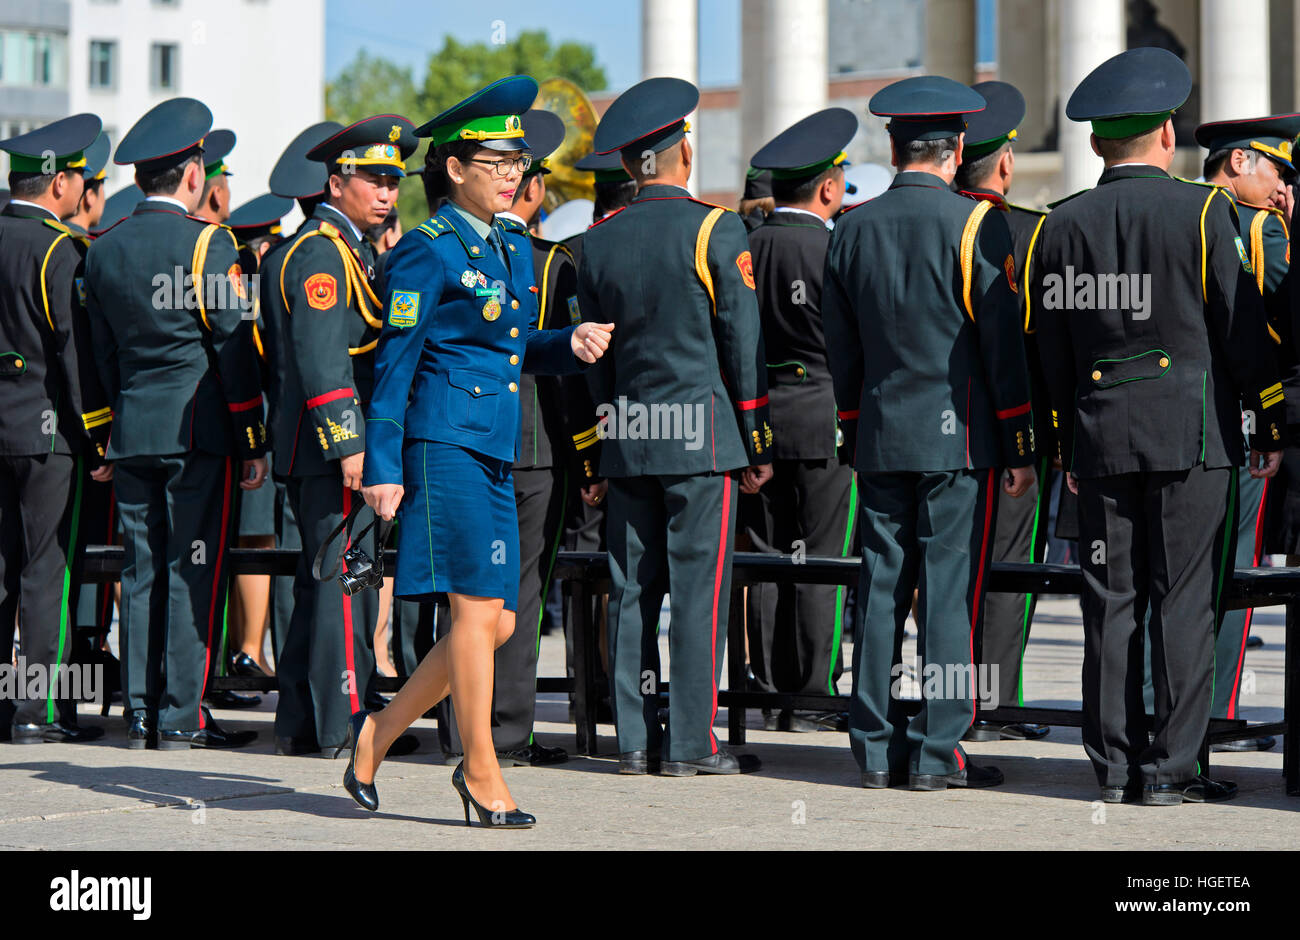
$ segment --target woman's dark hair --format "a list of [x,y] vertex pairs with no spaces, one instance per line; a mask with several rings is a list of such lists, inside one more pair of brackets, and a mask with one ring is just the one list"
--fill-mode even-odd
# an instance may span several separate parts
[[473,157],[481,148],[477,142],[458,140],[428,148],[422,175],[429,214],[433,215],[439,207],[451,194],[451,183],[446,171],[447,158],[454,157],[463,162]]

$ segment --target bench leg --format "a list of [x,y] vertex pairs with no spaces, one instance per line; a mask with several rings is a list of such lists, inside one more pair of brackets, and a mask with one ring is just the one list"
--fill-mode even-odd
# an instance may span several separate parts
[[576,752],[585,755],[595,755],[597,747],[595,719],[598,694],[595,690],[595,666],[594,661],[596,654],[595,620],[592,610],[592,597],[587,581],[579,579],[573,583],[574,608],[578,613],[578,621],[574,626],[574,662],[575,680],[574,705]]
[[1283,738],[1283,768],[1286,791],[1289,796],[1300,796],[1300,688],[1300,651],[1297,647],[1297,619],[1300,615],[1300,601],[1289,601],[1286,607],[1284,666],[1284,720],[1287,728]]
[[[745,652],[745,618],[744,587],[732,586],[729,608],[727,661],[728,665],[728,687],[733,696],[747,691]],[[728,743],[733,746],[743,745],[746,741],[745,706],[733,704],[728,705]]]

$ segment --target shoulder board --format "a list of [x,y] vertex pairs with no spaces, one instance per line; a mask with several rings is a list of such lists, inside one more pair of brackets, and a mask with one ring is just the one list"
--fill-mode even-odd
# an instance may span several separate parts
[[624,211],[629,207],[625,206],[617,209],[598,220],[588,227],[588,231],[600,225]]
[[1262,212],[1275,217],[1282,221],[1285,221],[1285,212],[1272,206],[1254,204],[1238,200],[1238,206],[1244,208],[1254,210],[1256,214]]
[[73,235],[72,230],[63,222],[48,218],[43,218],[42,222],[50,228],[63,234]]
[[1181,177],[1174,175],[1170,175],[1172,180],[1179,182],[1206,188],[1215,189],[1223,189],[1220,185],[1203,180],[1195,180]]
[[728,207],[712,203],[692,197],[687,197],[693,202],[711,209],[722,209],[726,212],[735,214],[735,210]]
[[1046,216],[1049,212],[1044,209],[1039,209],[1008,202],[1007,205],[1009,209],[1015,210],[1039,216]]
[[528,230],[526,226],[512,219],[502,218],[498,216],[497,221],[508,231],[519,233],[527,233]]
[[1085,193],[1093,191],[1089,188],[1074,193],[1063,198],[1047,204],[1047,209],[1052,210],[1069,201]]
[[434,216],[426,220],[417,227],[417,230],[423,233],[433,240],[450,230],[448,224],[438,217]]
[[321,233],[331,238],[336,238],[341,237],[340,233],[337,227],[328,222],[322,221],[319,226],[318,229]]
[[216,225],[226,230],[230,231],[229,227],[220,223],[216,223],[193,214],[187,214],[186,218],[197,222],[205,226],[212,225]]

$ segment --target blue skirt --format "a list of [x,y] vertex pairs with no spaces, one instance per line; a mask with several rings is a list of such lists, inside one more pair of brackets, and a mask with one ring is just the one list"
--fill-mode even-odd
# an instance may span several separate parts
[[516,612],[520,576],[518,523],[510,463],[486,456],[454,444],[408,439],[403,445],[403,499],[398,513],[397,554],[394,595],[407,600],[428,601],[443,593],[505,599],[504,609]]

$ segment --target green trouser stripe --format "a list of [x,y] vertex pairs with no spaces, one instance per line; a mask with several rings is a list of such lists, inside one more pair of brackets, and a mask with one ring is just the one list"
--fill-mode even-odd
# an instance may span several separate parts
[[[1032,525],[1029,563],[1037,563],[1038,532],[1042,509],[1046,498],[1050,498],[1050,489],[1045,483],[1049,462],[1045,457],[1039,464],[1038,491]],[[1022,623],[1021,652],[1017,683],[1017,705],[1024,706],[1024,652],[1027,646],[1027,636],[1031,620],[1033,605],[1035,594],[1027,593]]]
[[[836,603],[834,619],[834,630],[830,661],[828,669],[828,692],[835,695],[834,672],[841,643],[844,599],[847,588],[841,584],[836,591]],[[847,557],[850,549],[857,502],[856,472],[851,476],[851,485],[845,535],[840,557]]]
[[77,545],[83,485],[83,458],[77,457],[74,463],[75,482],[72,514],[66,554],[61,599],[58,647],[54,671],[47,693],[47,723],[53,723],[55,719],[58,673],[62,666],[68,629],[69,606],[71,586],[72,567]]
[[[1221,559],[1215,591],[1215,611],[1214,634],[1216,640],[1223,615],[1221,604],[1222,590],[1229,568],[1229,547],[1231,542],[1230,533],[1236,530],[1236,508],[1238,496],[1239,482],[1237,471],[1233,467],[1230,478],[1227,508],[1224,520],[1223,541]],[[1212,672],[1211,703],[1214,699],[1216,677],[1214,646],[1212,642],[1211,657]]]
[[436,591],[436,579],[432,549],[431,501],[428,496],[429,492],[427,477],[427,442],[425,442],[422,451],[422,469],[426,510],[426,537],[428,542],[431,586]]
[[[536,628],[537,654],[540,657],[540,648],[541,626],[543,620],[558,549],[564,532],[564,521],[567,509],[568,484],[569,480],[566,466],[562,478],[562,498],[559,515],[551,550],[545,578],[542,584],[541,601]],[[533,744],[533,733],[530,728],[529,744]]]

